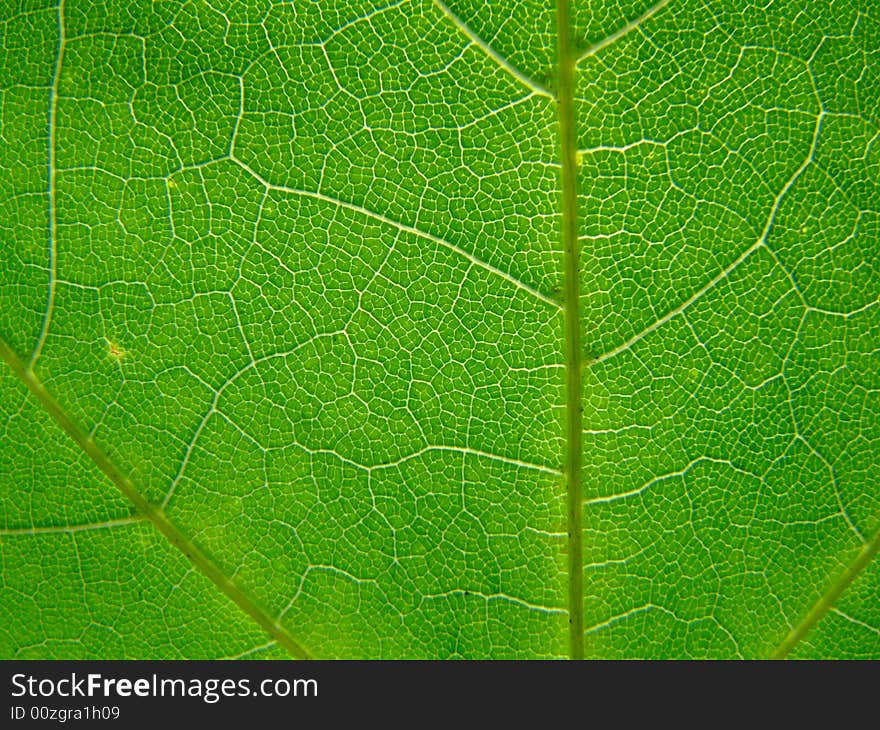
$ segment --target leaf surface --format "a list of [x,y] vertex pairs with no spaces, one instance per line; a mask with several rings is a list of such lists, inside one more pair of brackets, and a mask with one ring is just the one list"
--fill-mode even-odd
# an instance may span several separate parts
[[0,16],[0,236],[1,423],[0,478],[0,657],[433,657],[880,657],[877,587],[880,294],[880,23],[870,3],[687,1],[558,3],[435,1],[207,4],[64,0],[8,5]]

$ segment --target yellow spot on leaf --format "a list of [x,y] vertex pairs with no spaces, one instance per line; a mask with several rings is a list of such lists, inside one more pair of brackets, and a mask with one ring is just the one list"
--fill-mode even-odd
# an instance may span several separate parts
[[108,348],[108,355],[115,360],[119,361],[126,357],[129,354],[117,343],[110,340],[106,340]]

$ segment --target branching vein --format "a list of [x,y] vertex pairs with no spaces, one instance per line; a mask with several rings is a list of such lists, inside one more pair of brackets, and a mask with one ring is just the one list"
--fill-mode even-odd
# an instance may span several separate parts
[[335,198],[319,192],[308,191],[271,183],[247,164],[233,157],[234,161],[268,189],[311,198],[364,215],[393,227],[403,232],[425,239],[450,250],[463,257],[475,265],[502,278],[515,286],[556,309],[563,308],[559,302],[504,271],[478,258],[468,251],[435,235],[392,219],[382,214],[352,203]]
[[83,430],[66,413],[33,372],[27,368],[5,340],[0,339],[0,359],[4,360],[58,425],[66,432],[112,482],[159,531],[203,574],[216,585],[218,589],[247,614],[294,657],[304,659],[310,658],[309,652],[234,583],[213,559],[204,552],[172,523],[162,509],[147,501],[129,478]]
[[577,62],[579,63],[586,58],[595,54],[617,41],[642,25],[670,3],[672,0],[661,0],[641,15],[632,21],[610,35],[592,45],[581,53],[578,57]]
[[537,94],[550,98],[554,98],[554,94],[548,89],[535,81],[511,64],[481,38],[441,0],[434,0],[435,4],[454,25],[477,46],[483,51],[505,71],[531,91]]

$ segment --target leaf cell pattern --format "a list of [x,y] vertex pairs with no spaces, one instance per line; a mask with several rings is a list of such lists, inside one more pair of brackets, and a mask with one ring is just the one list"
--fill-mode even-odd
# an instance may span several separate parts
[[[715,0],[579,0],[570,11],[570,48],[558,56],[556,7],[540,1],[376,0],[357,2],[6,2],[0,15],[0,326],[2,441],[0,452],[0,656],[133,658],[312,657],[544,658],[569,656],[574,643],[589,657],[879,657],[877,570],[879,483],[880,24],[870,3]],[[582,410],[579,454],[583,531],[569,537],[565,424]],[[565,327],[574,311],[581,345],[578,402],[567,396]],[[572,150],[558,115],[563,64],[574,64]],[[576,220],[581,258],[572,272],[559,241],[566,214]],[[566,158],[576,164],[576,211],[559,203]],[[584,555],[576,575],[567,560],[576,546]],[[575,276],[576,296],[566,299],[566,277]]]

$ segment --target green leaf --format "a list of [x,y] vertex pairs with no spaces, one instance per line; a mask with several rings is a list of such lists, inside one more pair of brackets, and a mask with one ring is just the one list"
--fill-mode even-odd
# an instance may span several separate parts
[[0,326],[0,599],[0,658],[458,657],[879,658],[880,424],[880,22],[871,0],[753,3],[742,0],[562,0],[558,3],[415,0],[204,3],[7,0],[0,15]]

